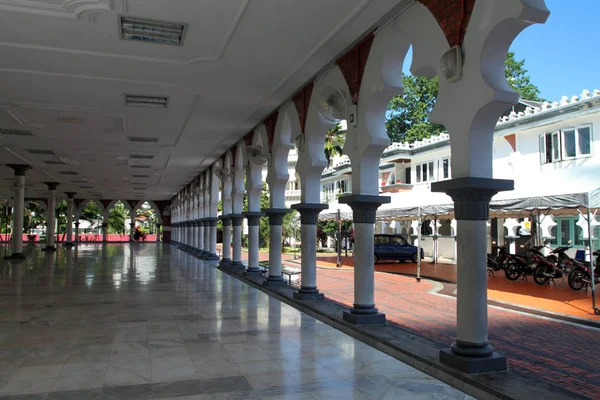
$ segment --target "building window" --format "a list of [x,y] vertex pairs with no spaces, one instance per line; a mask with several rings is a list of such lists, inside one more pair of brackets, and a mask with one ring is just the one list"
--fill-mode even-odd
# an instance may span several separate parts
[[332,183],[327,183],[323,185],[323,191],[325,195],[329,195],[333,193],[335,189],[335,183],[331,182]]
[[348,181],[346,178],[345,180],[341,180],[337,182],[336,183],[337,193],[341,193],[340,194],[349,192],[348,191]]
[[592,134],[590,126],[581,126],[579,127],[566,129],[549,133],[542,134],[540,137],[540,160],[542,164],[551,163],[566,160],[575,159],[579,157],[591,156],[591,148]]
[[424,163],[416,165],[416,170],[417,182],[435,181],[434,174],[434,162],[432,161],[430,162]]
[[583,232],[582,228],[576,224],[578,217],[568,217],[566,218],[555,218],[556,226],[552,227],[551,234],[554,238],[550,242],[551,245],[557,247],[563,246],[584,247]]
[[451,158],[445,158],[443,159],[442,160],[442,174],[441,179],[448,179],[450,178],[450,174],[451,166],[450,168],[451,162]]

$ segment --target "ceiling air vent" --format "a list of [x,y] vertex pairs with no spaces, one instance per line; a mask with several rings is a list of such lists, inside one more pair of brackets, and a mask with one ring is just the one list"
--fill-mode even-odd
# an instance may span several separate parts
[[158,142],[158,138],[154,137],[145,137],[129,136],[128,139],[128,141],[132,142],[149,143],[156,143]]
[[150,165],[132,165],[129,167],[133,168],[144,169],[149,169],[153,167]]
[[132,173],[132,177],[135,178],[148,178],[151,176],[147,175],[133,174]]
[[78,173],[74,171],[59,171],[59,174],[64,175],[78,175]]
[[154,155],[135,154],[131,154],[130,157],[130,159],[148,159],[152,160],[154,157]]
[[37,149],[27,149],[28,152],[32,154],[45,155],[52,155],[56,154],[51,150]]
[[137,95],[125,94],[125,103],[127,106],[136,107],[162,108],[167,108],[168,101],[168,97],[164,96],[153,96]]
[[120,16],[120,35],[123,40],[134,40],[160,44],[165,44],[181,46],[183,42],[187,24],[163,21],[145,19],[136,17]]
[[11,129],[0,129],[0,135],[5,136],[35,136],[29,131]]
[[49,160],[45,160],[44,163],[50,165],[66,165],[66,163],[62,161]]

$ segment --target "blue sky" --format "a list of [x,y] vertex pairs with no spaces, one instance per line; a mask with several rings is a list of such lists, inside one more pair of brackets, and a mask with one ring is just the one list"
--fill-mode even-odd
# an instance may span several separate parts
[[[546,0],[547,5],[551,12],[550,16],[545,24],[536,24],[525,29],[513,43],[510,50],[515,52],[517,60],[526,59],[525,66],[529,73],[532,82],[540,89],[542,97],[550,101],[558,101],[564,95],[571,96],[580,94],[583,89],[593,90],[600,89],[600,28],[598,24],[600,17],[600,0]],[[404,69],[405,73],[410,64],[406,62]],[[413,54],[409,54],[408,62]]]

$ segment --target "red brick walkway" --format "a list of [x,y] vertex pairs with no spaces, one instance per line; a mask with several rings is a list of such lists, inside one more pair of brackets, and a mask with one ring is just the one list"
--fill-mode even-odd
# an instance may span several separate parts
[[[600,353],[600,329],[587,328],[494,308],[489,308],[489,331],[490,341],[496,350],[507,356],[509,368],[562,387],[575,393],[594,399],[600,398],[600,364],[596,358]],[[447,346],[454,340],[456,329],[456,299],[430,293],[435,284],[427,279],[417,284],[413,278],[383,273],[376,273],[375,289],[375,301],[380,311],[386,313],[388,321],[395,323],[412,333]],[[321,269],[318,274],[318,287],[329,298],[349,306],[353,303],[353,272],[349,270],[339,270]]]
[[[507,356],[509,368],[593,399],[600,399],[600,364],[596,358],[600,353],[600,330],[497,308],[489,307],[489,339],[496,350]],[[435,294],[436,283],[428,280],[418,283],[411,277],[379,272],[375,273],[375,300],[380,311],[385,313],[389,321],[414,334],[421,336],[447,347],[455,338],[456,330],[456,300],[451,297]],[[564,302],[560,296],[576,296],[587,298],[586,293],[573,294],[560,288],[536,287],[532,282],[508,282],[503,275],[489,278],[490,286],[497,288],[488,293],[498,292],[518,305],[522,299],[531,297],[540,302],[547,298],[551,308]],[[346,259],[344,268],[320,268],[318,272],[318,287],[330,299],[349,306],[353,304],[353,270],[350,261]],[[376,270],[405,269],[412,271],[416,265],[409,264],[376,264]],[[319,266],[331,267],[330,256],[319,256]],[[448,265],[434,265],[427,271],[430,275],[441,268],[447,275]],[[268,260],[268,254],[260,253],[260,260]],[[293,257],[283,256],[291,264]],[[539,299],[536,290],[544,292]],[[524,295],[533,291],[534,297]]]

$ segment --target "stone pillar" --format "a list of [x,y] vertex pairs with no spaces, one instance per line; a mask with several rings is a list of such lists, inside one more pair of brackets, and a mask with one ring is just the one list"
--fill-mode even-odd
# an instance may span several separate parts
[[298,291],[294,293],[294,298],[301,300],[320,300],[324,299],[324,295],[320,293],[317,287],[316,254],[317,239],[316,232],[316,227],[319,213],[323,210],[328,208],[328,204],[314,203],[300,203],[290,206],[300,212],[301,224],[301,287]]
[[282,208],[270,208],[262,210],[269,218],[270,231],[269,250],[269,267],[268,278],[262,283],[266,286],[285,286],[287,285],[286,281],[282,279],[282,231],[283,217],[291,211],[290,209]]
[[130,218],[130,242],[134,242],[135,240],[135,218],[131,217],[133,218]]
[[199,250],[199,240],[198,236],[199,228],[199,221],[200,220],[196,219],[192,221],[193,226],[192,233],[192,244],[193,250],[196,254]]
[[217,228],[218,218],[214,217],[209,217],[211,218],[207,218],[207,224],[209,228],[208,232],[209,242],[209,247],[208,249],[209,253],[206,258],[206,260],[211,261],[218,261],[219,258],[216,252],[217,236]]
[[67,217],[66,236],[67,234],[65,246],[73,246],[73,231],[72,227],[73,223],[74,201],[75,192],[64,192],[67,196]]
[[77,220],[75,223],[75,234],[74,241],[75,243],[79,243],[79,230],[80,222]]
[[247,212],[243,213],[248,222],[248,264],[247,269],[244,274],[246,276],[261,276],[262,273],[259,267],[259,233],[260,217],[264,215],[260,212]]
[[25,164],[8,164],[7,166],[14,170],[15,182],[14,209],[13,216],[13,226],[12,255],[4,257],[7,259],[14,259],[16,260],[25,259],[23,252],[23,230],[24,210],[25,206],[24,202],[25,188],[25,172],[32,167]]
[[195,221],[193,220],[189,220],[188,222],[187,220],[186,244],[186,248],[190,250],[193,250],[194,244],[194,231]]
[[232,260],[230,268],[232,270],[238,270],[242,271],[246,269],[242,262],[241,257],[242,230],[243,215],[239,214],[230,214],[229,217],[231,221],[232,225]]
[[210,222],[208,216],[207,218],[203,218],[203,222],[204,232],[203,237],[204,235],[204,249],[202,258],[207,259],[210,254]]
[[56,189],[59,183],[55,182],[44,182],[47,186],[49,190],[49,195],[47,203],[47,215],[46,238],[46,246],[44,251],[56,251],[55,242],[55,223],[56,195]]
[[496,353],[488,341],[486,242],[487,221],[489,217],[489,202],[497,192],[514,189],[513,181],[484,178],[464,177],[432,184],[432,191],[446,193],[453,199],[455,216],[457,223],[457,336],[451,347],[440,350],[440,362],[469,373],[506,369],[506,358],[500,354]]
[[354,253],[355,264],[354,271],[354,304],[352,310],[344,312],[343,319],[348,322],[360,325],[385,324],[386,320],[385,314],[379,313],[374,302],[374,227],[377,209],[381,204],[390,202],[390,198],[386,196],[368,195],[348,195],[339,198],[339,202],[347,204],[353,209],[354,235],[355,242]]
[[204,221],[203,219],[199,219],[197,220],[198,228],[198,255],[201,257],[205,255],[204,238],[205,231],[204,226]]
[[108,242],[108,226],[109,226],[108,222],[104,222],[102,223],[103,241],[104,243]]
[[222,256],[221,261],[219,266],[223,268],[227,268],[231,266],[231,227],[232,223],[231,219],[229,215],[222,215],[220,218],[222,222],[223,230],[223,235]]

